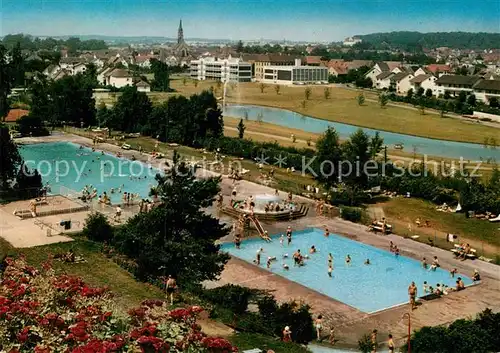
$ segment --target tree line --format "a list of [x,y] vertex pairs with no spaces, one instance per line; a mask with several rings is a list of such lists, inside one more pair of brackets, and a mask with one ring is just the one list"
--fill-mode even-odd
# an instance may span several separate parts
[[21,49],[33,51],[44,50],[54,51],[55,50],[67,49],[71,53],[76,53],[77,51],[88,50],[100,50],[109,48],[103,40],[97,40],[93,39],[87,40],[81,40],[76,37],[71,37],[67,39],[55,39],[50,37],[42,39],[41,38],[23,34],[9,34],[2,38],[1,44],[8,48],[12,48],[19,43]]
[[399,49],[407,51],[422,51],[423,48],[429,48],[448,47],[458,49],[487,49],[498,48],[498,43],[500,43],[500,33],[492,33],[480,32],[476,33],[466,32],[435,32],[423,33],[412,31],[399,31],[395,32],[377,33],[357,36],[363,40],[362,44],[367,43],[371,49]]

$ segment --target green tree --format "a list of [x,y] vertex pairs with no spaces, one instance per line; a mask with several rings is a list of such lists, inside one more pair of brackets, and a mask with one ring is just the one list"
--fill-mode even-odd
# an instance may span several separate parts
[[12,50],[10,54],[11,58],[9,65],[10,64],[12,71],[13,87],[23,87],[25,84],[25,65],[24,60],[21,49],[19,41]]
[[310,87],[306,87],[304,91],[304,95],[306,100],[309,100],[311,96],[312,92],[311,88]]
[[29,91],[31,98],[31,107],[29,115],[35,117],[41,121],[45,119],[52,123],[52,125],[56,125],[58,123],[52,113],[53,109],[52,100],[53,98],[50,92],[52,88],[45,75],[41,74],[37,74],[35,80],[30,86]]
[[331,89],[329,87],[325,87],[324,90],[324,98],[328,100],[330,98],[331,94]]
[[170,79],[169,68],[167,64],[163,62],[156,59],[151,59],[151,70],[154,75],[154,79],[152,82],[151,88],[155,91],[168,92],[170,91]]
[[262,124],[263,120],[263,113],[261,112],[260,111],[257,115],[257,122],[260,124]]
[[281,94],[280,93],[281,86],[279,85],[275,85],[274,87],[277,95]]
[[425,91],[425,95],[427,98],[431,98],[433,95],[432,89],[428,88],[430,89],[428,89]]
[[244,50],[244,46],[242,41],[240,39],[237,43],[236,47],[235,49],[237,53],[242,53]]
[[80,126],[90,126],[95,124],[95,116],[96,112],[95,105],[95,101],[93,94],[92,78],[82,73],[76,75],[64,77],[56,81],[49,83],[48,87],[50,112],[54,120],[59,123],[66,122],[72,123]]
[[172,168],[163,176],[157,175],[158,186],[156,187],[161,203],[147,213],[141,213],[132,218],[117,233],[117,245],[121,252],[135,260],[138,266],[138,277],[143,278],[162,275],[167,273],[177,277],[179,285],[183,286],[189,283],[199,283],[206,280],[214,280],[220,275],[229,257],[226,253],[219,252],[220,246],[215,244],[215,241],[229,234],[229,229],[221,224],[218,220],[204,211],[207,207],[211,206],[220,190],[220,177],[216,178],[211,177],[199,179],[195,178],[195,170],[181,160],[178,153],[174,152]]
[[82,231],[82,235],[93,241],[104,242],[112,242],[113,240],[114,232],[113,228],[110,224],[107,217],[103,213],[95,212],[88,215],[85,221],[84,227]]
[[4,46],[0,45],[0,119],[3,121],[6,116],[7,116],[10,109],[9,107],[8,96],[10,93],[12,85],[12,78],[10,66],[7,60],[7,51]]
[[259,88],[260,88],[260,92],[263,93],[264,93],[266,86],[267,88],[266,84],[262,83],[260,83]]
[[416,97],[420,97],[424,95],[424,89],[423,87],[419,87],[417,91],[416,92]]
[[183,86],[186,86],[187,83],[187,79],[184,75],[182,79]]
[[0,191],[5,191],[10,189],[22,163],[22,159],[19,153],[16,145],[10,136],[8,127],[4,124],[0,124],[0,166],[1,164],[0,173]]
[[450,91],[446,90],[444,93],[443,99],[444,98],[446,100],[450,99],[451,97]]
[[411,87],[407,92],[406,97],[408,102],[412,100],[410,99],[412,99],[414,94],[414,91]]
[[238,136],[241,140],[244,136],[244,132],[246,128],[243,122],[243,119],[240,119],[240,121],[237,127],[238,131]]
[[475,107],[477,102],[476,101],[476,97],[472,92],[467,98],[467,102],[470,106]]
[[96,118],[97,122],[100,127],[108,127],[112,128],[116,127],[116,126],[113,120],[113,110],[109,109],[108,108],[104,102],[101,102],[98,107],[97,109]]
[[193,82],[194,87],[197,88],[197,87],[199,83],[200,82],[196,79],[194,79]]
[[419,108],[418,108],[421,115],[425,115],[425,107],[424,105],[420,105]]
[[125,132],[139,132],[142,126],[147,124],[152,108],[152,104],[145,92],[138,92],[136,86],[128,86],[124,88],[122,95],[118,99],[113,111],[115,124],[112,128]]
[[361,94],[358,94],[357,98],[357,102],[359,106],[362,106],[363,105],[365,101],[365,97],[363,93],[359,93]]
[[219,79],[216,83],[216,87],[217,91],[220,91],[222,87],[222,83]]
[[317,163],[314,168],[316,175],[316,179],[325,186],[327,190],[337,184],[339,173],[338,166],[343,157],[338,134],[334,128],[329,127],[316,142],[316,161]]
[[22,117],[17,121],[17,130],[24,136],[44,136],[49,135],[49,131],[43,126],[43,122],[39,116],[30,114]]
[[492,108],[498,108],[500,106],[499,103],[498,99],[495,97],[491,97],[489,100],[489,106]]
[[467,99],[467,95],[465,91],[461,91],[458,96],[457,99],[457,101],[461,103],[465,103]]
[[378,97],[379,104],[381,108],[385,108],[388,102],[388,98],[386,94],[381,93]]

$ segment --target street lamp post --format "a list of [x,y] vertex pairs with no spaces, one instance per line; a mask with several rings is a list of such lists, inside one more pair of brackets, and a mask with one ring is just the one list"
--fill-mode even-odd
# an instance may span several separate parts
[[411,353],[411,314],[409,313],[405,313],[403,316],[403,320],[407,319],[408,330],[407,345],[407,352],[410,353]]

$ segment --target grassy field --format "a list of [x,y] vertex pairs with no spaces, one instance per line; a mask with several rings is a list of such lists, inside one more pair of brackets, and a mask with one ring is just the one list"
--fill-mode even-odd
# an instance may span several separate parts
[[[358,92],[342,88],[331,87],[331,99],[324,99],[324,86],[311,86],[311,96],[304,109],[301,102],[305,100],[305,86],[282,86],[278,95],[273,86],[269,84],[261,94],[259,83],[241,83],[234,90],[230,88],[227,97],[228,102],[248,104],[264,105],[289,109],[307,115],[328,120],[377,129],[439,139],[483,143],[485,137],[494,137],[498,131],[487,126],[451,118],[442,118],[434,114],[421,115],[419,111],[392,106],[387,106],[381,109],[376,102],[366,101],[363,106],[359,106],[356,99]],[[173,80],[171,85],[178,93],[189,95],[214,86],[216,95],[222,96],[222,89],[217,89],[217,85],[213,82],[201,81],[196,88],[193,83],[189,82],[184,85],[181,80]]]
[[[301,106],[305,100],[305,86],[281,86],[279,95],[275,91],[273,85],[267,85],[262,94],[259,83],[240,83],[233,90],[228,86],[227,98],[228,102],[246,104],[264,105],[283,108],[296,111],[303,114],[323,119],[382,130],[439,139],[479,143],[483,143],[486,137],[493,138],[499,133],[496,129],[476,123],[452,118],[441,118],[435,114],[430,114],[421,115],[419,111],[396,106],[387,106],[383,109],[375,102],[367,100],[363,106],[359,106],[356,99],[358,92],[338,87],[330,87],[331,93],[330,99],[324,99],[324,86],[310,86],[312,96],[305,103],[305,107]],[[171,79],[171,87],[176,91],[171,93],[157,92],[152,92],[148,94],[154,103],[159,103],[175,95],[191,95],[213,87],[216,96],[222,97],[222,87],[213,81],[200,81],[195,88],[193,81],[188,80],[185,85],[181,79]],[[103,101],[108,104],[112,104],[117,99],[116,98],[97,99],[98,102]]]
[[[436,210],[436,205],[419,199],[394,198],[389,201],[379,205],[383,208],[389,223],[394,224],[396,233],[403,235],[409,235],[408,224],[412,224],[412,234],[419,234],[424,242],[429,237],[434,238],[435,236],[444,248],[451,248],[445,241],[446,234],[450,233],[458,235],[460,243],[464,241],[468,242],[480,252],[490,257],[500,254],[500,235],[499,224],[477,219],[467,219],[463,213],[454,213],[440,212]],[[430,222],[430,227],[417,227],[415,221],[419,217],[423,224],[426,220]]]

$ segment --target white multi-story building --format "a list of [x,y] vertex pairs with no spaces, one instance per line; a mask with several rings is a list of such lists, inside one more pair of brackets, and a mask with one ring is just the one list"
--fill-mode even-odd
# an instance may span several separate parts
[[295,65],[286,66],[276,65],[265,66],[264,71],[264,78],[260,81],[265,82],[279,84],[295,84],[318,83],[328,83],[328,67],[320,66],[307,66],[301,65],[301,59],[295,59]]
[[355,44],[362,43],[362,39],[357,37],[348,37],[343,41],[343,45],[346,46],[354,46]]
[[208,57],[190,61],[190,75],[192,79],[201,80],[218,80],[224,82],[250,82],[252,78],[252,67],[250,63],[245,62],[238,58],[234,58],[220,59],[212,57]]

